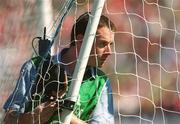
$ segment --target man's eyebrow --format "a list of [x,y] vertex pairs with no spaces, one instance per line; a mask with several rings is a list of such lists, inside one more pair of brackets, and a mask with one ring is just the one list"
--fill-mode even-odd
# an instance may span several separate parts
[[103,38],[99,38],[98,41],[105,42],[109,42],[109,41]]
[[96,35],[96,38],[102,39],[106,39],[104,35],[100,34],[101,35]]
[[96,34],[95,36],[97,37],[102,36],[104,35],[100,34]]

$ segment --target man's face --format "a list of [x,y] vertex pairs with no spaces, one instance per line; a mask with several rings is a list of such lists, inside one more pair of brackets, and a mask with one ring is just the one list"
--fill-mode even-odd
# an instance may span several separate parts
[[98,29],[96,35],[95,39],[91,52],[91,54],[89,58],[88,65],[93,66],[102,67],[107,58],[111,53],[112,51],[111,52],[111,47],[113,43],[114,39],[114,34],[109,28],[105,27],[102,27]]

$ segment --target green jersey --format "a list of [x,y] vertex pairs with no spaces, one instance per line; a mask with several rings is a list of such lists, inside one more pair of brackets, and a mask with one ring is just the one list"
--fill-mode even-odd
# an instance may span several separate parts
[[[80,119],[85,121],[89,119],[92,112],[96,106],[100,97],[101,93],[107,79],[107,77],[102,71],[97,68],[93,67],[87,67],[83,80],[83,81],[80,88],[79,97],[78,101],[76,103],[74,110],[74,114]],[[59,122],[58,119],[58,112],[55,112],[53,116],[52,116],[48,122],[48,124],[51,124]]]

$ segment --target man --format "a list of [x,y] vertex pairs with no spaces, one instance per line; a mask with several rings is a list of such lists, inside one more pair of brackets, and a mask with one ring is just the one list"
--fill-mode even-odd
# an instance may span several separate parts
[[[102,67],[107,58],[111,53],[111,46],[114,40],[114,35],[115,27],[113,23],[105,16],[101,16],[97,31],[96,37],[94,42],[88,62],[87,67],[80,90],[80,97],[75,106],[74,110],[74,114],[71,120],[71,124],[96,123],[114,123],[113,112],[112,90],[108,79],[104,73],[97,68]],[[24,112],[25,107],[25,103],[29,100],[29,96],[26,94],[28,89],[33,81],[37,72],[36,71],[36,67],[32,64],[36,62],[32,61],[26,63],[22,69],[21,74],[14,92],[7,101],[4,107],[7,112],[5,119],[5,122],[8,124],[9,119],[11,122],[13,119],[18,120],[18,123],[23,123],[26,119],[30,123],[36,122],[37,123],[50,123],[59,122],[60,115],[57,111],[57,105],[53,102],[47,102],[43,103],[36,107],[33,112]],[[69,48],[67,48],[61,52],[61,58],[60,62],[64,63],[64,67],[70,80],[73,73],[78,55],[83,39],[85,31],[89,18],[89,13],[85,13],[79,17],[73,27],[71,34],[71,43]],[[17,92],[16,91],[17,89],[21,89]],[[26,69],[26,72],[22,71]]]

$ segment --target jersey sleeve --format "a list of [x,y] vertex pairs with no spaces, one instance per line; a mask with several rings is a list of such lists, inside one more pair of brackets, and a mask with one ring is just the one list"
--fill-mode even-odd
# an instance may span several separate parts
[[31,61],[26,61],[28,62],[24,63],[20,71],[19,78],[18,78],[16,86],[14,90],[8,98],[3,107],[5,110],[6,112],[9,109],[11,109],[15,111],[17,111],[21,113],[23,113],[25,110],[25,105],[28,100],[29,94],[30,89],[35,76],[36,71],[34,70],[36,70]]

